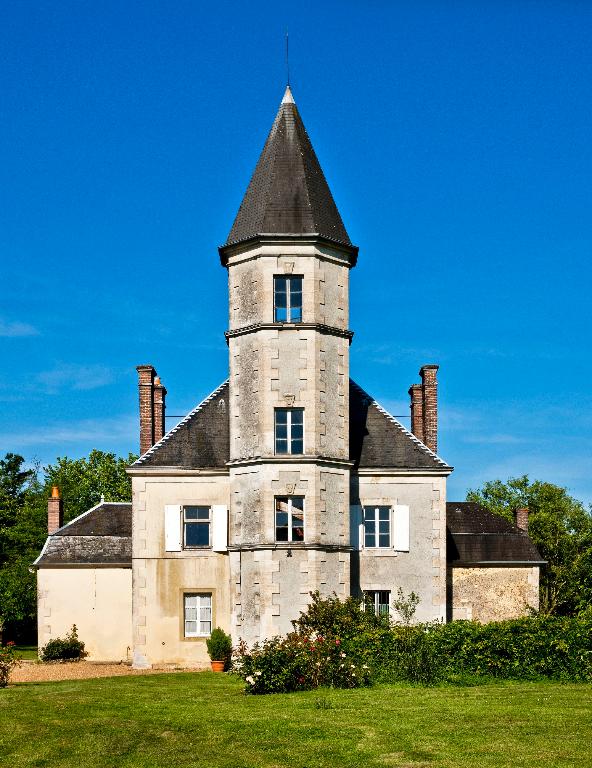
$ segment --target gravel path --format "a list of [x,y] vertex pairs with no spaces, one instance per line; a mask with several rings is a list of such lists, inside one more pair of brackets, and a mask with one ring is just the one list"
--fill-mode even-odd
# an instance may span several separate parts
[[72,662],[45,664],[41,663],[22,663],[11,672],[10,683],[20,683],[71,680],[119,676],[132,675],[140,675],[180,671],[176,669],[158,669],[136,670],[125,664],[93,664],[82,661],[80,662]]

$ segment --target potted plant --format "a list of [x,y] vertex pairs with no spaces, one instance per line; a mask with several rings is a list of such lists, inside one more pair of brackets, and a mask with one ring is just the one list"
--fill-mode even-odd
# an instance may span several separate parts
[[211,660],[211,667],[213,672],[220,672],[224,671],[230,657],[232,650],[232,644],[231,637],[220,628],[216,627],[212,631],[210,636],[206,641],[208,653]]

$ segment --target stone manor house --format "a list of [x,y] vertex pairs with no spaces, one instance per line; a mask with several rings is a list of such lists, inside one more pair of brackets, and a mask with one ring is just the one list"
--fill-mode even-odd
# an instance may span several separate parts
[[164,424],[166,391],[152,365],[138,365],[141,456],[129,470],[133,488],[133,504],[102,502],[64,527],[58,489],[48,505],[48,539],[38,559],[39,644],[67,632],[74,622],[93,659],[130,659],[138,667],[166,664],[202,665],[207,662],[205,640],[215,625],[250,643],[291,630],[291,620],[307,607],[311,593],[365,596],[376,611],[389,611],[399,588],[420,595],[416,618],[421,621],[466,618],[484,620],[522,614],[527,606],[537,607],[540,557],[526,533],[527,510],[521,510],[515,527],[472,504],[447,502],[446,483],[452,468],[437,453],[437,365],[423,365],[420,382],[411,386],[411,432],[406,429],[350,376],[349,279],[359,251],[352,245],[288,87],[220,258],[228,273],[229,305],[229,378],[166,434]]

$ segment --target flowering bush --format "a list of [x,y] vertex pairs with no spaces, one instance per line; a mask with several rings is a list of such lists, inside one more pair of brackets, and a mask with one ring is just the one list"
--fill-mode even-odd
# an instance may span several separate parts
[[250,651],[244,642],[239,643],[233,658],[233,669],[246,683],[246,692],[256,694],[308,690],[323,686],[329,686],[341,688],[354,688],[370,684],[370,671],[368,665],[359,663],[349,657],[343,649],[339,638],[328,638],[314,634],[309,636],[302,633],[294,632],[284,637],[277,637],[256,644]]
[[21,658],[14,652],[14,643],[10,641],[4,646],[0,645],[0,688],[5,688],[8,684],[10,675],[13,668],[19,664]]

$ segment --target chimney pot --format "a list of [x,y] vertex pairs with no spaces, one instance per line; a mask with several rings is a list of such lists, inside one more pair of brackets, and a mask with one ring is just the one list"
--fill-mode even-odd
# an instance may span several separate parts
[[47,517],[48,535],[50,535],[63,526],[63,502],[59,494],[59,490],[57,486],[53,486],[52,489],[51,496],[48,500]]

